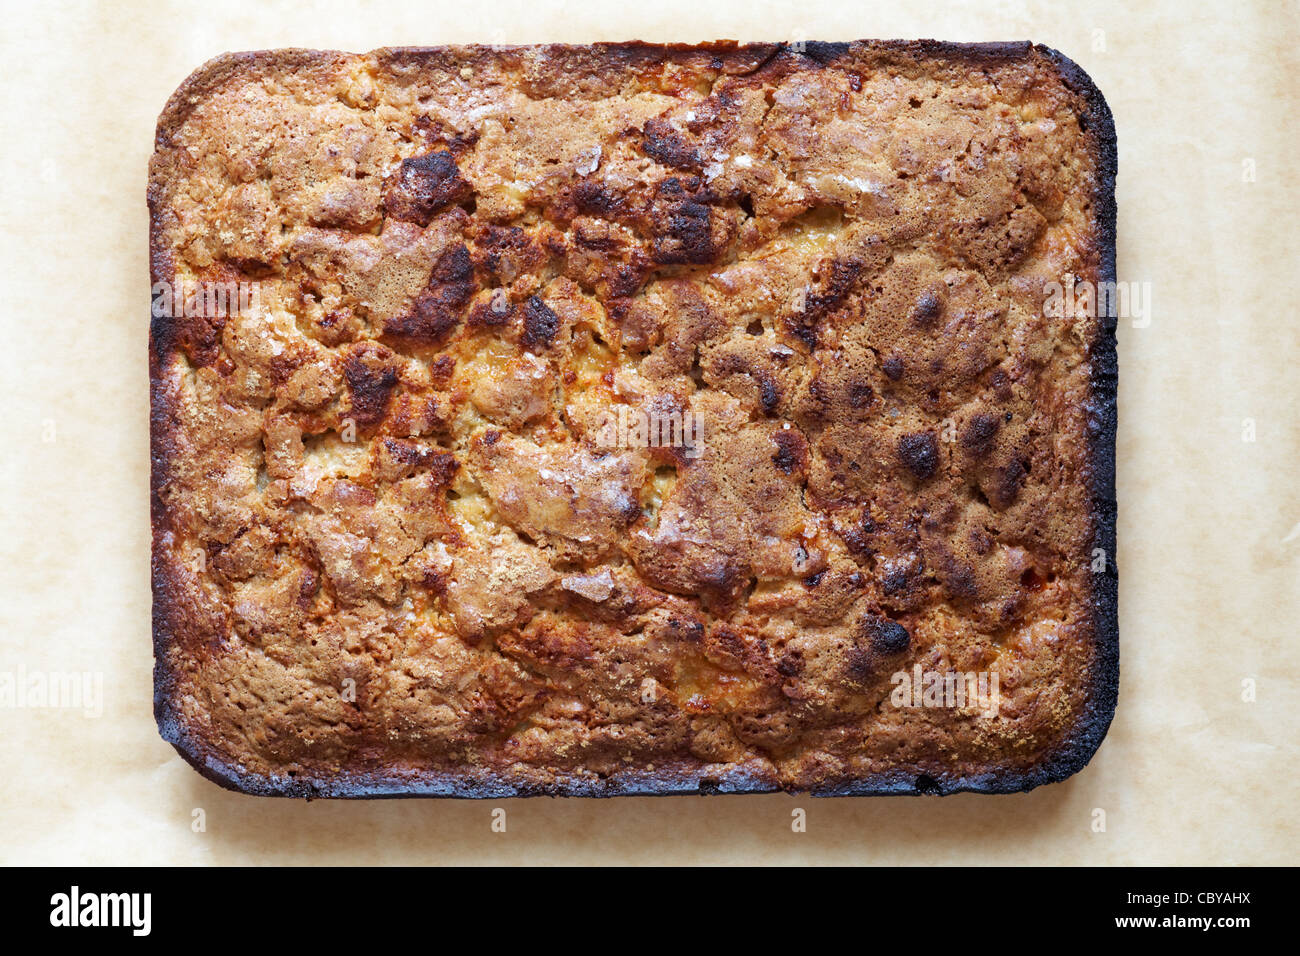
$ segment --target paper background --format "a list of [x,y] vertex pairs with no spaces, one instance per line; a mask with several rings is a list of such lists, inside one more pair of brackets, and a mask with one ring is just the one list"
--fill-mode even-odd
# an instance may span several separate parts
[[[0,122],[0,299],[3,456],[0,460],[0,669],[103,672],[105,711],[96,719],[68,710],[0,709],[0,863],[306,863],[735,862],[923,864],[945,862],[1130,863],[1292,863],[1300,840],[1296,805],[1300,586],[1300,384],[1300,320],[1294,308],[1300,238],[1296,159],[1300,127],[1300,7],[1295,2],[1229,5],[1185,3],[779,3],[745,0],[598,4],[476,1],[472,3],[42,3],[36,13],[7,10],[0,42],[7,82]],[[957,40],[1032,39],[1058,48],[1087,68],[1110,101],[1119,129],[1119,278],[1152,283],[1155,310],[1149,328],[1122,323],[1119,460],[1122,681],[1118,716],[1094,763],[1070,781],[1018,796],[820,800],[782,796],[610,800],[286,802],[232,795],[201,779],[156,734],[151,713],[148,562],[146,169],[156,116],[172,89],[206,58],[226,50],[296,46],[366,50],[383,45],[522,41],[930,38]],[[490,832],[493,807],[507,807],[507,833]],[[807,833],[791,833],[792,808],[808,810]],[[1242,702],[1242,679],[1256,680],[1257,701]],[[195,808],[206,812],[206,832],[190,829]],[[1106,811],[1106,832],[1092,832],[1095,808]],[[1256,182],[1243,182],[1244,160],[1254,160]],[[1255,442],[1242,440],[1245,419],[1254,420]]]

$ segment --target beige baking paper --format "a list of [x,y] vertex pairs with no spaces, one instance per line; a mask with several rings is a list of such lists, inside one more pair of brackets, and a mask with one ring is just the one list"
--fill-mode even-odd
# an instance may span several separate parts
[[[1146,3],[777,3],[749,0],[550,4],[542,0],[461,4],[318,2],[297,3],[45,3],[6,12],[1,40],[7,93],[0,117],[0,244],[3,407],[0,674],[89,673],[102,690],[101,712],[35,707],[0,708],[0,861],[8,863],[875,863],[1291,863],[1299,844],[1296,802],[1300,571],[1300,319],[1295,310],[1300,211],[1295,168],[1300,126],[1300,9],[1296,3],[1196,4],[1180,0]],[[202,61],[223,51],[289,46],[366,50],[385,45],[646,39],[655,41],[849,39],[1035,40],[1060,49],[1089,71],[1114,108],[1119,136],[1119,278],[1150,288],[1150,312],[1121,322],[1119,482],[1122,663],[1121,705],[1109,736],[1091,765],[1069,781],[1020,795],[820,800],[788,796],[582,800],[288,802],[230,794],[198,777],[155,732],[151,708],[146,335],[149,302],[145,178],[155,120],[169,93]],[[491,830],[493,808],[506,808],[506,832]],[[795,809],[807,810],[806,833],[791,830]]]

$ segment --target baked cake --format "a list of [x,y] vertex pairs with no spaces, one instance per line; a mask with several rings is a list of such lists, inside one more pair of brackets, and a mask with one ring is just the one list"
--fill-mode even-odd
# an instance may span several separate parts
[[153,582],[156,712],[162,735],[206,776],[247,793],[329,797],[667,794],[788,790],[846,794],[1021,790],[1068,776],[1090,760],[1112,717],[1118,682],[1113,482],[1115,325],[1079,290],[1114,284],[1115,137],[1107,105],[1085,74],[1057,52],[1030,44],[858,43],[452,47],[349,53],[288,50],[222,56],[198,69],[167,102],[150,167]]

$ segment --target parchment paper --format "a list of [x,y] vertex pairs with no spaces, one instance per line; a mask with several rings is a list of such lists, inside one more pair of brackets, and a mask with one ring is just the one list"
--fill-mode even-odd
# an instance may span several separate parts
[[[1299,321],[1294,308],[1300,213],[1295,167],[1300,125],[1300,8],[1294,3],[948,3],[596,2],[350,3],[46,3],[4,13],[5,104],[0,117],[0,247],[3,408],[0,673],[90,673],[103,681],[100,708],[0,707],[0,861],[37,863],[872,862],[1283,863],[1295,856],[1300,583]],[[148,299],[145,175],[157,113],[174,87],[205,59],[222,51],[296,45],[364,51],[383,45],[527,41],[923,38],[1039,41],[1058,48],[1087,68],[1109,100],[1119,126],[1120,279],[1151,284],[1150,316],[1122,322],[1119,463],[1122,684],[1118,716],[1094,763],[1070,781],[1018,796],[818,800],[785,796],[585,800],[286,802],[232,795],[201,779],[156,735],[151,710],[146,336]],[[506,808],[506,833],[491,830],[493,808]],[[807,810],[807,832],[791,832],[794,809]]]

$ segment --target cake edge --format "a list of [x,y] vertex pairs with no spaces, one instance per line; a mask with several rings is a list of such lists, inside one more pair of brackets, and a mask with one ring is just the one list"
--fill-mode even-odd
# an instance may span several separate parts
[[[171,400],[159,374],[173,347],[168,329],[151,319],[149,337],[150,395],[152,637],[154,658],[154,715],[160,735],[205,778],[231,791],[258,796],[347,799],[417,797],[494,798],[537,796],[660,796],[689,794],[799,792],[819,796],[856,796],[1023,792],[1074,776],[1091,761],[1108,732],[1118,702],[1119,656],[1115,472],[1118,366],[1115,320],[1099,316],[1096,337],[1090,348],[1089,450],[1087,468],[1091,502],[1092,548],[1104,553],[1105,571],[1093,573],[1091,601],[1094,646],[1090,685],[1072,730],[1038,764],[1024,770],[990,769],[987,773],[956,775],[894,771],[831,780],[812,788],[788,788],[755,764],[623,771],[605,778],[574,772],[553,783],[533,784],[472,766],[454,771],[341,772],[327,777],[254,773],[220,758],[202,735],[185,724],[173,702],[177,681],[166,655],[174,618],[172,576],[159,543],[165,509],[159,495],[172,445],[170,420]],[[919,56],[998,60],[1020,58],[1038,52],[1054,65],[1061,80],[1087,104],[1086,131],[1097,171],[1093,231],[1099,257],[1098,282],[1116,281],[1116,207],[1117,140],[1113,117],[1104,96],[1086,71],[1058,50],[1030,42],[852,41]],[[288,49],[223,54],[198,67],[171,95],[159,118],[155,142],[159,149],[186,119],[188,107],[240,70],[253,66],[319,64],[323,58],[352,56],[343,52]],[[738,44],[731,40],[688,45],[632,42],[542,46],[553,50],[614,52],[621,55],[703,52],[761,57],[749,70],[757,70],[792,45],[788,43]],[[149,182],[151,284],[172,273],[165,249],[161,249],[155,166],[151,160]],[[826,67],[850,49],[851,42],[806,41],[798,53]],[[419,55],[448,48],[390,47],[373,53]]]

